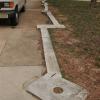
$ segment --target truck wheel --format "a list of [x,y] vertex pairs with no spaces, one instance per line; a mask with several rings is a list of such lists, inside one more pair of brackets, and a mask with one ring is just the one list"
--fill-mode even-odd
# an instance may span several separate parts
[[24,5],[21,10],[21,12],[25,12],[26,9]]
[[12,26],[16,26],[19,22],[19,13],[17,9],[16,9],[10,19],[10,22]]

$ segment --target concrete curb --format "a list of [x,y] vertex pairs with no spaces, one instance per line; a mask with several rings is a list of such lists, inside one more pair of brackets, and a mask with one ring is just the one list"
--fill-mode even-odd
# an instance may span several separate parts
[[[39,79],[35,81],[33,81],[26,87],[26,91],[30,92],[30,93],[35,95],[41,99],[44,100],[85,100],[87,96],[88,93],[87,90],[69,81],[64,79],[61,74],[59,65],[57,61],[57,59],[55,53],[53,49],[52,43],[49,35],[48,29],[51,28],[65,28],[65,26],[60,24],[59,23],[48,9],[48,2],[47,4],[46,0],[43,0],[42,2],[44,6],[44,10],[41,12],[43,12],[49,17],[53,24],[51,25],[37,25],[37,28],[39,28],[41,32],[42,37],[43,45],[44,52],[46,65],[47,69],[47,74],[42,77]],[[63,89],[62,93],[56,93],[53,91],[56,87],[61,89],[62,91]]]

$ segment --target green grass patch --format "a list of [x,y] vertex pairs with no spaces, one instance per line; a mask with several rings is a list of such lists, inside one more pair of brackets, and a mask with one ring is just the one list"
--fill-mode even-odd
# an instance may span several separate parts
[[82,35],[87,34],[87,32],[91,34],[95,33],[96,34],[100,34],[100,4],[98,4],[96,8],[91,8],[89,5],[91,4],[88,2],[82,2],[78,1],[77,3],[77,1],[67,0],[47,0],[50,2],[54,5],[59,8],[64,15],[68,15],[67,16],[69,19],[71,23],[75,28],[75,33],[79,35],[81,34]]

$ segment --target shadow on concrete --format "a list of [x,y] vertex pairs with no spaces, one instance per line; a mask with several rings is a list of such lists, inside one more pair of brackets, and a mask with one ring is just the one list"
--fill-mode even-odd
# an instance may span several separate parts
[[3,26],[9,26],[10,25],[10,21],[7,19],[0,19],[0,27]]

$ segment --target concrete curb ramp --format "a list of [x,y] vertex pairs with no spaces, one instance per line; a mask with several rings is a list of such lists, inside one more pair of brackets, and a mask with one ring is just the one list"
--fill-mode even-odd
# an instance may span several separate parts
[[49,17],[53,24],[54,25],[38,25],[37,28],[39,28],[41,31],[42,38],[44,51],[46,65],[47,67],[47,74],[42,77],[39,79],[35,81],[33,81],[29,84],[27,85],[26,90],[27,91],[32,94],[37,96],[38,97],[43,100],[85,100],[87,96],[88,93],[87,90],[67,80],[66,80],[63,78],[62,77],[60,70],[55,53],[53,49],[52,43],[49,35],[48,29],[51,28],[65,28],[65,26],[64,25],[60,25],[53,15],[52,14],[48,9],[48,2],[47,4],[46,0],[43,0],[42,2],[45,8],[42,12],[43,12]]

